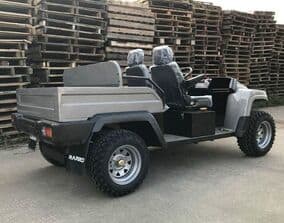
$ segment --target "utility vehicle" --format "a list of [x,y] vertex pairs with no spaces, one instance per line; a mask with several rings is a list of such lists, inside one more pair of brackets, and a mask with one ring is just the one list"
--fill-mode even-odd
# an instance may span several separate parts
[[153,50],[153,65],[149,70],[143,63],[143,51],[138,49],[130,52],[128,58],[128,67],[123,75],[121,69],[115,61],[104,62],[92,65],[78,67],[64,72],[64,87],[19,89],[17,93],[18,112],[12,115],[13,124],[18,130],[27,134],[34,140],[38,141],[41,153],[45,159],[53,165],[65,167],[69,170],[88,175],[96,184],[100,190],[112,196],[122,196],[134,191],[142,182],[146,176],[149,164],[149,148],[154,147],[165,149],[172,145],[196,143],[231,137],[237,137],[240,149],[248,156],[253,157],[263,156],[271,150],[275,135],[275,124],[273,118],[265,112],[252,110],[254,105],[258,100],[268,100],[266,92],[261,90],[250,90],[233,78],[223,77],[208,79],[204,74],[193,78],[188,74],[184,76],[177,63],[173,61],[173,52],[168,46],[160,46]]

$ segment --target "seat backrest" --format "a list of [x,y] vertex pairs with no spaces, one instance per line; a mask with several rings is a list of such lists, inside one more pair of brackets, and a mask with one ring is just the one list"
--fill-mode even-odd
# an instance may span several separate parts
[[[150,72],[149,71],[147,67],[143,64],[144,62],[144,51],[141,49],[137,49],[129,52],[128,57],[128,66],[126,70],[126,75],[129,76],[135,76],[140,77],[151,78]],[[149,86],[151,87],[150,83],[145,80],[132,79],[128,79],[128,86]]]
[[114,61],[109,61],[107,62],[103,62],[95,64],[80,66],[76,68],[65,70],[63,75],[64,79],[64,86],[69,87],[117,87],[122,86],[122,74],[121,69],[118,63]]
[[[142,64],[140,65],[136,65],[132,67],[127,68],[126,71],[126,75],[128,76],[132,76],[143,77],[151,79],[151,76],[149,71],[146,65]],[[151,84],[146,80],[132,79],[128,79],[128,86],[132,86],[143,87],[147,86],[151,87]]]
[[163,90],[165,95],[166,103],[169,107],[181,108],[185,107],[187,103],[186,102],[184,95],[184,93],[181,88],[180,83],[172,67],[168,65],[161,65],[159,66],[155,66],[151,68],[152,78],[153,81]]
[[182,86],[183,81],[184,81],[182,73],[177,63],[173,61],[173,52],[170,47],[166,46],[160,46],[153,49],[153,61],[154,65],[151,68],[151,72],[153,81],[157,83],[159,87],[163,90],[165,94],[166,102],[170,107],[184,107],[189,104],[188,98]]

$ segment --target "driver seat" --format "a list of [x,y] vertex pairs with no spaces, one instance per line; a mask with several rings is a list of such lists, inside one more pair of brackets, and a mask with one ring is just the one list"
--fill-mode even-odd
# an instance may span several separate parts
[[187,90],[184,84],[185,82],[182,71],[181,70],[177,63],[173,61],[174,54],[171,48],[167,46],[160,46],[153,49],[153,62],[154,64],[151,68],[152,79],[156,82],[159,87],[164,91],[166,100],[166,104],[171,108],[177,110],[186,110],[188,107],[193,108],[203,108],[201,107],[211,108],[213,105],[212,100],[212,96],[208,95],[204,96],[196,96],[192,97],[187,94]]

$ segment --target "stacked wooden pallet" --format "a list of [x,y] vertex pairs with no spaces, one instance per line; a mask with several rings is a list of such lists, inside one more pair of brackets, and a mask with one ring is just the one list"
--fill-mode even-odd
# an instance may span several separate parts
[[107,9],[108,24],[107,31],[106,58],[108,60],[117,60],[122,67],[127,67],[127,56],[129,51],[134,49],[139,48],[144,50],[145,58],[145,64],[150,65],[152,60],[151,59],[153,45],[154,31],[154,19],[153,15],[147,6],[141,4],[135,3],[128,3],[116,1],[109,1]]
[[194,74],[206,73],[209,76],[219,76],[220,72],[221,56],[220,50],[221,44],[221,30],[220,30],[222,18],[222,11],[221,7],[215,6],[209,3],[197,2],[193,2],[193,17],[195,21],[195,28],[194,37],[195,39],[194,50],[191,56],[193,62]]
[[105,24],[106,4],[104,0],[90,1],[92,0],[33,0],[34,10],[34,40],[32,46],[29,50],[29,56],[30,62],[34,70],[33,82],[49,86],[55,86],[62,85],[62,75],[64,70],[75,67],[79,65],[88,64],[103,61],[104,57],[103,49],[105,30]]
[[194,26],[192,16],[192,3],[188,0],[141,0],[139,1],[147,5],[148,5],[155,16],[155,37],[154,41],[155,45],[166,45],[170,46],[173,50],[175,54],[175,60],[179,63],[181,67],[188,67],[190,64],[190,54],[192,50],[193,34],[192,36]]
[[11,125],[11,113],[16,112],[16,89],[28,85],[28,77],[31,72],[29,65],[27,67],[25,51],[27,49],[31,39],[31,3],[27,0],[0,0],[0,137],[6,137],[18,134]]
[[273,58],[271,64],[271,77],[273,77],[275,86],[274,89],[270,87],[270,93],[274,95],[284,96],[284,25],[277,25],[276,34],[275,45],[273,51]]
[[250,82],[249,86],[252,88],[257,88],[267,90],[269,91],[270,89],[275,87],[275,77],[270,75],[270,68],[276,32],[276,27],[274,17],[274,12],[256,12],[254,13],[256,20],[256,31],[254,35],[251,52],[251,62],[250,69],[251,73],[250,78]]
[[223,58],[222,61],[222,74],[230,76],[235,78],[239,80],[242,84],[248,85],[250,78],[250,65],[251,49],[252,39],[255,32],[255,21],[254,16],[255,15],[236,11],[223,11],[222,32],[222,45],[221,50]]

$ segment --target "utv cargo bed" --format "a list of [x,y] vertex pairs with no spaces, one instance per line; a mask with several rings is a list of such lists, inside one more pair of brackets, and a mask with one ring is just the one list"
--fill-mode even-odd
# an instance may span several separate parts
[[163,111],[163,104],[160,98],[153,89],[142,87],[83,87],[59,87],[57,88],[44,88],[18,89],[17,94],[18,112],[26,116],[31,117],[59,122],[65,122],[86,120],[91,117],[97,114],[104,113],[107,111],[112,111],[112,113],[118,112],[137,111],[147,111],[151,113],[159,113]]

